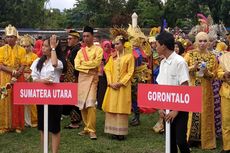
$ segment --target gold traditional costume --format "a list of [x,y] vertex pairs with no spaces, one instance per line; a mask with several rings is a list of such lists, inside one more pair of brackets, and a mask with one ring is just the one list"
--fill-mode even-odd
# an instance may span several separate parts
[[94,45],[90,46],[92,47],[85,47],[78,51],[77,55],[75,59],[75,69],[79,71],[78,82],[78,103],[77,105],[81,111],[83,120],[85,125],[84,131],[89,132],[95,132],[96,130],[96,109],[95,107],[97,90],[98,78],[98,68],[101,62],[103,53],[102,48],[98,46]]
[[[8,94],[5,98],[0,100],[0,133],[3,133],[8,131],[17,129],[18,130],[22,130],[24,127],[24,111],[23,106],[14,105],[13,102],[13,91],[12,89],[8,89]],[[7,44],[0,48],[0,65],[2,65],[13,71],[14,70],[18,70],[21,66],[25,64],[25,56],[26,52],[25,49],[20,46],[16,44],[16,45],[12,47]],[[0,86],[3,86],[11,82],[12,76],[11,74],[6,72],[2,70],[0,70]],[[13,36],[18,37],[18,33],[15,27],[14,27],[10,25],[5,29],[6,36]]]
[[230,150],[230,78],[224,78],[224,73],[226,72],[230,72],[230,52],[229,52],[227,53],[226,53],[219,58],[219,67],[217,73],[218,78],[224,81],[223,82],[223,83],[220,90],[221,102],[221,106],[222,124],[222,130],[223,146],[223,150]]
[[212,80],[215,76],[215,74],[218,64],[215,55],[210,52],[204,53],[202,53],[197,50],[193,50],[193,51],[187,53],[184,58],[188,64],[189,67],[194,65],[197,61],[200,65],[202,62],[206,62],[206,65],[208,70],[208,74],[204,74],[203,78],[199,76],[197,71],[192,71],[190,69],[190,85],[195,86],[201,86],[202,88],[202,112],[200,113],[190,113],[189,115],[187,136],[189,141],[201,141],[201,148],[204,149],[211,149],[216,148],[215,130],[214,121],[214,101],[212,85]]
[[[33,53],[32,49],[32,45],[34,45],[34,41],[32,37],[28,35],[24,35],[20,40],[20,44],[21,46],[25,46],[30,47],[30,51],[26,51],[25,60],[24,62],[25,66],[23,74],[23,81],[29,82],[33,80],[32,79],[30,75],[31,74],[31,70],[30,67],[35,59],[39,58],[38,57],[35,53]],[[37,126],[37,110],[36,105],[25,105],[25,122],[28,126],[35,127]]]
[[[134,70],[134,58],[130,51],[129,50],[128,45],[125,45],[129,42],[125,42],[124,47],[123,53],[118,53],[118,50],[117,52],[117,56],[113,57],[113,56],[110,57],[108,62],[105,66],[104,69],[106,76],[108,84],[119,83],[123,84],[122,85],[119,89],[116,90],[111,87],[107,87],[106,93],[105,94],[103,103],[102,108],[105,113],[105,127],[104,132],[107,133],[117,135],[121,135],[123,136],[128,134],[128,116],[131,112],[131,80]],[[111,31],[112,36],[113,35],[115,43],[119,43],[121,39],[126,39],[127,41],[127,34],[124,29],[115,28],[111,29]]]

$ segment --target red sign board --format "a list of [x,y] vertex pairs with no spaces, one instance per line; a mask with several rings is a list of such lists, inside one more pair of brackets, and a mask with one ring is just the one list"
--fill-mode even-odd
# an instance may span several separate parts
[[138,105],[139,107],[150,108],[165,109],[181,111],[194,112],[201,112],[202,107],[202,91],[201,87],[187,86],[171,86],[163,85],[143,84],[138,84]]
[[56,83],[52,84],[34,83],[19,82],[14,84],[13,88],[14,104],[40,104],[59,105],[76,105],[77,103],[77,84],[75,83]]

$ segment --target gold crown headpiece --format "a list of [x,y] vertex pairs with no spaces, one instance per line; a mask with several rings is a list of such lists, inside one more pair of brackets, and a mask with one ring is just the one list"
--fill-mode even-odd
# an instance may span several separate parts
[[127,31],[123,28],[113,27],[115,28],[111,28],[110,31],[113,41],[115,41],[115,42],[119,40],[125,38],[123,39],[128,40],[128,35]]
[[127,30],[128,33],[131,38],[136,38],[134,39],[138,38],[142,38],[146,40],[147,40],[147,38],[143,32],[141,31],[140,27],[136,26],[138,27],[131,27],[133,26],[129,24],[129,28]]
[[153,27],[150,32],[149,35],[151,36],[155,36],[160,33],[161,29],[160,25],[159,27]]
[[187,41],[184,39],[180,37],[179,38],[174,41],[176,41],[181,43],[184,48],[185,48],[189,45],[188,41]]
[[33,36],[31,36],[27,34],[23,36],[20,38],[20,44],[21,46],[25,46],[34,45],[35,40],[31,37]]
[[13,26],[9,24],[5,29],[5,35],[8,36],[14,36],[18,37],[18,33],[17,29]]

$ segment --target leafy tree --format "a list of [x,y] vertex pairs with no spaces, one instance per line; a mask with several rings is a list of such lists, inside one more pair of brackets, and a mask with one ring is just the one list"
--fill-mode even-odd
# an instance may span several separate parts
[[159,26],[161,23],[161,18],[163,14],[163,10],[161,1],[159,0],[139,0],[138,3],[137,9],[137,13],[139,16],[139,25],[142,27],[146,27]]
[[1,0],[0,3],[0,15],[1,13],[0,20],[0,26],[3,27],[8,26],[6,25],[11,24],[17,27],[21,27],[32,28],[39,27],[41,24],[43,19],[44,9],[44,2],[45,4],[46,0],[38,0],[40,1],[34,0]]

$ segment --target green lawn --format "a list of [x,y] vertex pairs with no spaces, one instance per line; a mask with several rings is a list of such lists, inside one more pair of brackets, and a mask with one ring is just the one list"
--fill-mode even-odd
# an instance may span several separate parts
[[[137,127],[129,127],[129,135],[125,141],[121,141],[111,140],[110,137],[103,132],[104,128],[104,113],[98,110],[97,115],[97,132],[98,140],[94,141],[89,139],[88,137],[84,137],[78,136],[78,132],[82,130],[81,128],[76,130],[72,130],[62,129],[61,134],[61,138],[60,153],[164,153],[164,135],[156,134],[151,130],[152,127],[156,121],[158,116],[156,114],[146,115],[141,115],[141,125]],[[9,133],[0,135],[0,153],[39,153],[39,132],[35,129],[28,128],[20,134],[14,133]],[[192,153],[216,153],[220,152],[221,148],[220,140],[218,140],[218,148],[214,150],[210,151],[205,151],[200,149],[192,148]],[[62,121],[62,128],[68,123],[69,119],[67,118]]]

